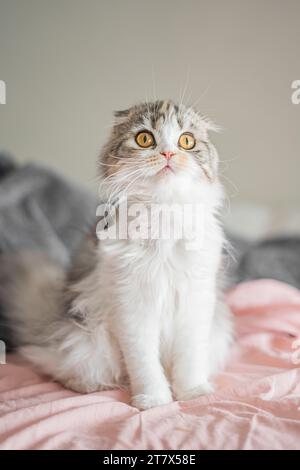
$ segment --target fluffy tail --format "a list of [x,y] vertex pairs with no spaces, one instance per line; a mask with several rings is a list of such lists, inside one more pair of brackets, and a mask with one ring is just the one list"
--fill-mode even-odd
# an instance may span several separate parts
[[24,253],[0,255],[0,339],[6,344],[7,351],[26,344],[37,344],[42,341],[43,332],[49,323],[63,313],[62,304],[65,274],[61,267],[42,253],[22,252]]

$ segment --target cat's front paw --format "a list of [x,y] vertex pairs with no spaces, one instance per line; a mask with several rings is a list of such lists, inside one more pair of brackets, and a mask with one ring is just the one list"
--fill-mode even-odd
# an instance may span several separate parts
[[206,381],[193,388],[185,390],[180,390],[175,393],[177,400],[181,401],[185,401],[194,399],[202,395],[211,394],[214,390],[213,386],[210,382]]
[[145,394],[139,394],[132,397],[131,403],[132,405],[140,410],[146,410],[155,407],[167,404],[171,402],[172,402],[172,397],[171,392],[165,392],[161,394],[153,394],[149,395]]

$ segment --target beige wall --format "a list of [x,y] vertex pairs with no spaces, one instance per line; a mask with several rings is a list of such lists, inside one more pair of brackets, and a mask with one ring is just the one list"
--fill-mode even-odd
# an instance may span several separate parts
[[[300,107],[291,103],[291,82],[300,78],[300,0],[294,0],[85,0],[0,0],[0,79],[5,80],[7,87],[7,105],[0,105],[0,147],[13,151],[21,161],[33,160],[47,164],[92,187],[96,157],[110,126],[112,110],[126,107],[136,101],[158,97],[170,97],[178,100],[186,83],[185,99],[191,102],[199,100],[198,107],[226,128],[222,134],[214,137],[223,160],[229,160],[225,175],[239,188],[234,200],[248,200],[278,204],[296,204],[300,202],[299,178],[300,174]],[[236,192],[229,185],[230,194]]]

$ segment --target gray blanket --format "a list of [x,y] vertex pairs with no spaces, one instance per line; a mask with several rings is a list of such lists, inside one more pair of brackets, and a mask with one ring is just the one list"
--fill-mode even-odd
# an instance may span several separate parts
[[95,218],[96,208],[96,198],[87,191],[59,176],[49,169],[33,164],[22,166],[17,165],[9,155],[0,154],[0,252],[13,252],[24,249],[39,249],[48,253],[51,257],[67,267],[70,262],[71,257]]

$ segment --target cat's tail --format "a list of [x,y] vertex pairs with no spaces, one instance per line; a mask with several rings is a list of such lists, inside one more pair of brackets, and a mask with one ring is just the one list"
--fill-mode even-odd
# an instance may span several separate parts
[[47,325],[62,314],[63,291],[65,282],[65,273],[61,267],[42,253],[34,252],[24,252],[15,254],[0,255],[0,338],[6,346],[7,351],[28,344],[38,344],[42,341],[42,337]]

